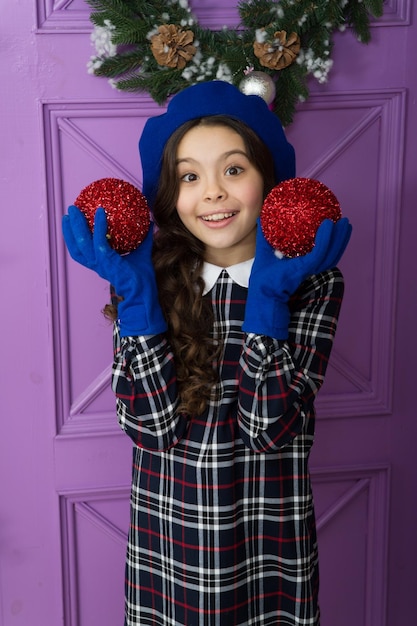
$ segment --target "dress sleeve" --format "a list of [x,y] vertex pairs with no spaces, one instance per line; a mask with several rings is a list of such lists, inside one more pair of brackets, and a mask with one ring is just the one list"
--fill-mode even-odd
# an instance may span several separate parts
[[250,334],[246,336],[240,359],[238,371],[239,386],[238,409],[238,421],[242,439],[253,450],[259,452],[273,452],[290,443],[305,427],[313,408],[314,398],[323,383],[335,333],[344,290],[343,276],[337,268],[311,277],[303,283],[290,302],[291,317],[288,340],[282,341],[265,336]]
[[176,444],[183,434],[187,426],[187,418],[178,411],[178,398],[174,362],[172,353],[164,335],[158,335],[120,338],[117,322],[114,329],[114,355],[112,387],[116,395],[117,413],[120,426],[130,437],[137,446],[153,450],[165,450]]

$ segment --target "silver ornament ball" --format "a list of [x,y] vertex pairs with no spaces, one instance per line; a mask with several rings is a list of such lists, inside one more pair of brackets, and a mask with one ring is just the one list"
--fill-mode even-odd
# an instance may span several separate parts
[[243,78],[239,85],[240,91],[246,95],[257,95],[264,99],[269,106],[274,100],[276,93],[275,83],[271,77],[264,72],[258,71],[251,71]]

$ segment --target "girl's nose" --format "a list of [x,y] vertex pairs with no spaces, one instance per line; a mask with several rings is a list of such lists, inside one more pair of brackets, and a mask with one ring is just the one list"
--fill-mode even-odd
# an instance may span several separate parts
[[226,193],[223,187],[216,177],[207,181],[205,193],[205,197],[206,201],[213,202],[219,201],[225,199]]
[[225,194],[221,192],[218,193],[210,193],[206,194],[206,201],[213,202],[219,201],[225,198]]

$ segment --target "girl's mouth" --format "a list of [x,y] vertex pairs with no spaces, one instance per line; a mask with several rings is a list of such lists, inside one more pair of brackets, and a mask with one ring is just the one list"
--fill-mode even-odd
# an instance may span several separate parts
[[219,213],[211,215],[204,216],[203,215],[201,219],[204,221],[211,222],[216,222],[224,220],[232,217],[237,213],[231,212],[227,213]]

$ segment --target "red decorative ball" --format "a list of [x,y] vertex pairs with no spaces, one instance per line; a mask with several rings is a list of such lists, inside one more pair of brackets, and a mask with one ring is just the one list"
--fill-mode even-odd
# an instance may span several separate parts
[[84,214],[91,230],[93,232],[95,211],[100,207],[104,208],[107,218],[109,243],[119,254],[124,254],[137,248],[146,236],[150,225],[150,211],[145,197],[140,190],[133,185],[123,180],[114,178],[103,178],[90,184],[81,191],[74,203]]
[[294,257],[304,255],[313,249],[315,236],[318,228],[325,219],[330,219],[335,223],[341,216],[341,210],[337,198],[327,186],[317,180],[299,177],[287,180],[274,187],[265,199],[261,212],[260,218],[262,230],[266,239],[276,251],[287,257]]

